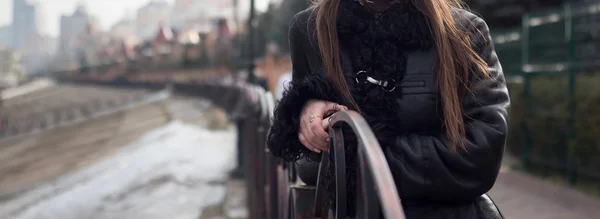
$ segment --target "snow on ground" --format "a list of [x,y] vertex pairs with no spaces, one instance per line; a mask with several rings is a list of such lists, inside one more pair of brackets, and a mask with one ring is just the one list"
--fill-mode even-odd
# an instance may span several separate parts
[[200,126],[174,121],[164,127],[151,131],[137,141],[125,147],[117,154],[94,165],[62,178],[53,183],[41,186],[24,194],[18,198],[0,206],[0,218],[29,219],[162,219],[198,219],[203,207],[221,202],[225,195],[225,188],[221,182],[226,181],[227,173],[235,167],[236,147],[236,138],[234,127],[221,131],[210,131]]

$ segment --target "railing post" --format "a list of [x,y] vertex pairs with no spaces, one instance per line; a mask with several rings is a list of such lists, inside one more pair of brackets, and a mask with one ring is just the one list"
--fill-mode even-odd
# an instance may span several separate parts
[[255,64],[254,55],[254,37],[255,27],[254,29],[255,23],[254,25],[255,17],[255,0],[250,0],[250,9],[248,21],[248,57],[249,61],[248,72],[248,80],[250,84],[254,84],[256,81],[256,77],[254,73]]
[[245,156],[243,156],[244,148],[244,119],[239,119],[239,118],[234,121],[236,122],[235,123],[237,128],[237,164],[236,168],[232,171],[231,176],[231,177],[239,179],[244,178],[245,176],[243,167],[245,163]]
[[279,209],[278,205],[280,196],[279,194],[278,179],[278,166],[277,161],[265,147],[265,174],[266,178],[265,185],[266,202],[265,206],[267,211],[267,219],[279,219]]
[[266,199],[265,192],[265,181],[264,146],[266,134],[264,121],[266,106],[264,98],[264,92],[251,85],[247,90],[252,103],[243,123],[243,138],[240,138],[243,142],[241,151],[245,157],[244,162],[245,177],[247,185],[247,198],[251,219],[266,219],[265,204]]
[[247,199],[250,215],[250,219],[260,219],[257,198],[258,192],[260,192],[258,189],[256,177],[256,170],[257,166],[255,165],[256,151],[254,147],[257,141],[255,129],[255,121],[256,115],[253,113],[247,117],[243,123],[243,128],[239,131],[243,132],[243,144],[241,145],[242,149],[241,152],[249,159],[244,159],[243,167],[245,171],[244,170],[244,174],[246,181]]
[[577,174],[575,166],[570,148],[575,139],[575,119],[576,107],[575,92],[576,80],[575,73],[573,68],[574,52],[575,47],[573,36],[573,18],[572,7],[571,3],[567,2],[564,7],[565,7],[565,23],[566,39],[568,47],[568,59],[567,57],[568,65],[568,113],[569,111],[568,120],[567,143],[565,146],[566,166],[567,177],[569,182],[569,186],[573,186],[576,182]]
[[[523,103],[525,107],[525,118],[533,114],[533,105],[531,102],[531,80],[532,74],[528,72],[528,70],[530,59],[530,51],[529,47],[530,35],[530,23],[529,14],[524,14],[522,17],[522,49],[521,47],[522,55],[521,72],[523,76],[524,80]],[[527,121],[523,119],[521,126],[521,130],[524,134],[524,138],[522,146],[522,150],[521,161],[525,169],[529,168],[529,164],[531,159],[531,138],[529,130]]]

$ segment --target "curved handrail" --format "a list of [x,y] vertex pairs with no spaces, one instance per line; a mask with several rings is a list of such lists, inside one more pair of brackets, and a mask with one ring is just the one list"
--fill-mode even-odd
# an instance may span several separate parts
[[[345,216],[345,203],[339,203],[341,198],[345,199],[345,159],[343,137],[341,128],[343,124],[348,125],[353,131],[357,137],[358,149],[359,175],[363,180],[358,182],[361,184],[361,194],[367,197],[371,197],[374,191],[377,195],[383,211],[383,216],[388,219],[404,219],[405,215],[402,207],[400,198],[391,172],[387,161],[376,138],[369,125],[359,113],[352,111],[336,112],[332,117],[329,130],[332,137],[334,160],[336,164],[336,169],[335,174],[337,179],[336,184],[337,189],[336,193],[337,205],[342,207],[336,208],[336,219]],[[363,201],[366,209],[366,218],[371,218],[371,215],[375,215],[372,208],[379,207],[368,199]],[[323,158],[319,172],[318,187],[322,184],[322,175],[328,164],[325,152]],[[322,204],[322,192],[320,188],[317,188],[317,195],[315,198],[315,204]],[[369,185],[372,178],[374,185]],[[318,205],[314,207],[324,206]]]

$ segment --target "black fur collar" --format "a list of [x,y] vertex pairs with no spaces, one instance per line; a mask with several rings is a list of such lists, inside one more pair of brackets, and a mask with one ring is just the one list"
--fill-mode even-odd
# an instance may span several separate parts
[[431,47],[431,36],[427,20],[423,14],[412,4],[410,0],[400,0],[384,12],[374,14],[370,12],[356,0],[342,0],[338,9],[337,24],[338,37],[342,40],[348,40],[357,37],[367,40],[392,40],[396,45],[400,45],[405,49],[413,50],[420,49],[426,49]]
[[432,48],[432,40],[427,18],[408,0],[402,0],[378,15],[374,15],[365,8],[356,0],[342,0],[338,9],[337,27],[340,43],[350,55],[352,66],[352,72],[345,72],[350,90],[355,100],[362,111],[364,116],[376,133],[388,133],[400,127],[394,127],[401,123],[398,113],[397,98],[401,98],[401,90],[398,89],[391,93],[382,90],[380,86],[368,83],[362,84],[356,82],[356,74],[360,71],[366,71],[368,75],[378,80],[391,79],[401,83],[406,72],[406,56],[408,52],[420,50],[427,50]]

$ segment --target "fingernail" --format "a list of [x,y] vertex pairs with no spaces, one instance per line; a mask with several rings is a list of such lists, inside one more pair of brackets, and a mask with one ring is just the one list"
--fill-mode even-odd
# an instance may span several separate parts
[[331,140],[328,138],[326,138],[326,141],[329,142]]
[[315,149],[315,152],[320,153],[321,153],[321,150],[317,149]]

